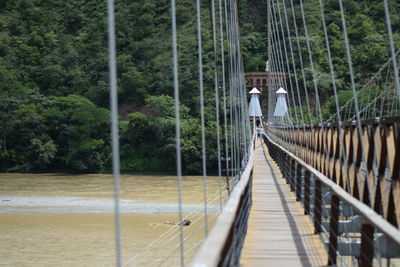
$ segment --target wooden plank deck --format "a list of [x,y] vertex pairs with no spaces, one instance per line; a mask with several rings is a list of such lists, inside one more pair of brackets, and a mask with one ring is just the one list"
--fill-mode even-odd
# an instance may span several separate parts
[[300,204],[295,200],[295,195],[291,192],[289,187],[286,182],[282,177],[279,169],[267,152],[267,147],[261,143],[261,140],[257,140],[256,144],[255,157],[253,176],[253,204],[250,213],[248,229],[241,256],[241,266],[277,266],[282,267],[291,266],[323,266],[327,264],[327,254],[318,235],[314,235],[312,221],[308,216],[304,215],[304,211]]

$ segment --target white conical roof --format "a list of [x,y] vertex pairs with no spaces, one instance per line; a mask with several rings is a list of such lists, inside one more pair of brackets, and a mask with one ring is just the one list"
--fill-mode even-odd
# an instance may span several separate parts
[[281,89],[280,87],[278,91],[276,91],[276,94],[287,94],[287,91],[285,90],[281,87]]
[[251,94],[261,94],[261,92],[255,87],[248,93]]

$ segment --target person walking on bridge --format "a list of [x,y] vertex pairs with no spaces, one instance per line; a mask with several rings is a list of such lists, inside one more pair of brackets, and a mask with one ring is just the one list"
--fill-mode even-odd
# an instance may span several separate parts
[[260,125],[256,128],[257,134],[258,137],[262,137],[263,133],[263,129],[261,125]]

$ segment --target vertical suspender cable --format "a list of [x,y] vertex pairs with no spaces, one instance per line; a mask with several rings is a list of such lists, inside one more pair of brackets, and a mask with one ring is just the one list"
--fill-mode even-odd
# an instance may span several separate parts
[[267,44],[268,45],[267,50],[268,57],[267,70],[269,71],[267,80],[268,96],[268,115],[267,113],[268,119],[268,123],[269,125],[272,120],[271,112],[272,106],[272,95],[271,91],[272,87],[271,67],[271,0],[267,0],[267,39],[268,37]]
[[[279,9],[278,12],[273,12],[274,16],[273,16],[275,23],[275,36],[277,47],[278,68],[279,70],[278,72],[281,77],[283,76],[283,79],[279,79],[284,81],[279,86],[287,87],[287,82],[285,74],[285,70],[283,56],[282,47],[281,43],[284,43],[283,37],[281,41],[280,36],[277,15],[274,13],[279,13]],[[288,101],[287,103],[289,108],[288,113],[289,121],[291,121],[290,106],[290,102]],[[282,117],[282,120],[284,124],[284,117]],[[273,8],[274,6],[274,1],[273,3]]]
[[221,56],[222,76],[222,80],[223,102],[224,124],[224,128],[225,150],[225,164],[226,170],[227,176],[226,174],[227,179],[226,184],[227,182],[227,187],[228,193],[230,193],[229,182],[229,162],[228,157],[229,159],[228,148],[228,132],[227,113],[226,92],[225,66],[225,62],[224,41],[223,23],[222,8],[222,0],[218,0],[219,8],[219,16],[220,36]]
[[271,42],[271,50],[270,48],[271,54],[270,53],[271,59],[271,71],[273,74],[273,82],[271,96],[271,116],[275,121],[275,117],[273,116],[274,110],[274,108],[276,104],[276,93],[275,93],[278,87],[278,79],[277,77],[279,60],[277,56],[276,47],[276,41],[274,29],[275,29],[274,24],[274,4],[272,0],[271,19],[271,36],[270,34]]
[[[323,132],[325,127],[324,127],[322,114],[321,109],[320,99],[317,81],[317,77],[314,65],[313,57],[310,43],[309,38],[307,26],[305,18],[304,6],[303,5],[303,0],[300,0],[300,5],[302,18],[304,29],[306,39],[308,54],[313,77],[313,83],[315,92],[316,102],[317,113],[319,117],[320,122],[320,126],[322,129]],[[323,140],[324,145],[323,146],[324,150],[323,152],[327,157],[327,141],[325,137]],[[317,146],[315,144],[315,150]]]
[[233,0],[233,16],[232,14],[233,19],[234,33],[235,55],[235,59],[236,65],[235,63],[236,79],[237,101],[238,106],[237,107],[237,117],[238,121],[237,121],[239,137],[238,142],[239,154],[238,162],[239,166],[239,172],[241,178],[242,170],[242,160],[244,157],[244,152],[245,154],[243,143],[243,138],[244,138],[242,129],[243,127],[243,115],[241,111],[242,107],[242,103],[240,83],[239,53],[238,32],[237,25],[236,6],[236,2],[237,1]]
[[330,71],[333,89],[334,90],[335,102],[337,113],[336,112],[337,116],[338,127],[341,127],[341,119],[339,102],[338,97],[338,93],[336,85],[335,74],[333,65],[329,39],[326,24],[324,12],[324,9],[322,0],[319,0],[321,17],[323,26],[325,41],[327,52],[328,60]]
[[[349,43],[346,22],[345,18],[343,5],[342,0],[339,0],[339,3],[342,23],[346,53],[347,57],[352,89],[355,108],[357,125],[358,135],[360,141],[361,151],[361,168],[362,172],[364,172],[366,160],[365,159],[365,149],[364,144],[365,143],[361,142],[363,134],[362,131],[360,116],[359,109],[359,105],[357,97],[357,93],[355,87],[354,75],[353,70],[352,61]],[[369,185],[368,178],[367,180],[365,172],[363,175],[363,180],[365,180],[367,184],[368,192],[370,197],[372,196],[371,191],[372,190]],[[370,199],[368,199],[369,203],[366,205],[370,205]]]
[[244,154],[244,160],[245,165],[247,163],[248,151],[249,144],[248,143],[248,136],[247,134],[248,124],[247,122],[248,118],[247,111],[248,113],[247,102],[247,95],[246,88],[244,80],[244,69],[242,56],[241,51],[241,45],[240,36],[241,36],[239,20],[239,13],[238,8],[236,3],[236,12],[237,38],[238,48],[239,76],[239,80],[241,96],[241,103],[242,125],[243,136]]
[[[277,87],[279,90],[279,87],[287,85],[286,84],[286,78],[284,75],[285,72],[283,56],[281,42],[283,42],[283,40],[281,41],[279,36],[278,21],[276,13],[277,13],[275,8],[274,1],[272,3],[272,7],[274,12],[272,14],[273,21],[276,23],[272,23],[272,28],[275,29],[275,43],[276,45],[275,54],[277,65],[278,80]],[[291,129],[289,129],[290,124],[286,124],[284,120],[286,119],[283,116],[281,119],[282,126],[290,130],[291,132]],[[285,135],[284,138],[287,143],[288,141],[288,135]],[[289,115],[289,122],[290,120],[290,113],[288,113]],[[290,109],[290,102],[288,102],[289,106]]]
[[108,6],[107,10],[108,18],[108,35],[109,57],[109,73],[110,89],[111,111],[111,128],[112,144],[113,164],[114,198],[114,212],[115,234],[116,263],[116,266],[121,266],[121,247],[120,224],[120,166],[119,143],[118,116],[118,106],[117,83],[116,49],[115,24],[115,19],[114,0],[108,0]]
[[216,31],[215,8],[215,4],[214,0],[211,0],[211,5],[212,5],[211,9],[212,15],[212,29],[213,41],[214,63],[214,87],[215,91],[216,125],[217,145],[218,167],[218,181],[219,187],[220,207],[220,211],[222,211],[222,192],[221,185],[222,187],[221,178],[222,174],[221,169],[221,156],[220,135],[220,131],[219,108],[219,87],[218,83],[217,64],[217,48]]
[[[335,74],[332,59],[330,45],[328,35],[325,18],[324,11],[323,3],[322,0],[319,0],[321,17],[323,26],[325,41],[327,52],[329,66],[333,89],[334,91],[336,109],[337,121],[337,128],[339,132],[339,139],[342,140],[343,136],[343,131],[341,117],[341,112],[339,104],[338,93],[336,85]],[[339,154],[339,158],[344,158],[345,164],[349,163],[348,162],[347,155],[346,156],[344,145],[342,141],[340,141]],[[348,174],[346,171],[346,178],[347,182],[349,179]]]
[[[296,40],[299,58],[300,60],[300,66],[303,80],[303,84],[306,101],[307,106],[308,110],[309,120],[311,131],[312,132],[311,137],[306,131],[304,127],[304,131],[306,136],[306,147],[313,149],[311,146],[314,136],[314,131],[312,123],[312,116],[308,93],[306,75],[305,77],[303,58],[302,56],[298,30],[296,20],[294,7],[293,2],[293,0],[290,0],[291,9],[292,13],[292,17],[295,30]],[[315,148],[316,150],[316,146],[314,146]]]
[[[349,72],[350,74],[351,84],[353,95],[355,107],[357,121],[357,125],[360,141],[362,136],[362,131],[360,118],[359,109],[359,105],[357,97],[357,93],[355,87],[354,75],[352,61],[349,43],[347,31],[346,21],[345,18],[343,5],[342,0],[339,0],[339,3],[341,16],[343,31],[345,45],[348,64]],[[364,161],[365,157],[364,152],[364,146],[363,142],[360,142],[362,150],[362,160]]]
[[237,71],[238,75],[237,80],[238,78],[237,84],[239,92],[240,106],[240,128],[242,132],[243,152],[243,159],[245,160],[246,155],[247,151],[246,132],[246,118],[245,114],[246,112],[245,105],[247,101],[245,91],[243,80],[244,72],[243,74],[242,64],[240,39],[239,17],[237,3],[238,2],[234,1],[234,16],[236,39],[235,38],[237,57]]
[[399,103],[400,103],[400,89],[399,72],[398,65],[396,60],[396,56],[393,38],[391,22],[390,14],[387,0],[384,0],[384,5],[386,21],[388,34],[388,38],[390,43],[390,49],[392,57],[393,71],[394,73],[396,89]]
[[[280,43],[281,41],[279,37],[278,26],[278,22],[276,14],[275,13],[277,12],[273,12],[273,20],[276,22],[272,24],[273,29],[275,29],[275,38],[276,50],[275,50],[277,61],[278,73],[282,73],[278,75],[281,75],[286,71],[284,71],[283,62],[283,58],[282,51]],[[283,80],[282,84],[278,84],[278,87],[282,86],[285,87],[286,83],[286,78],[283,74],[282,80]],[[273,1],[273,10],[275,10],[274,3]],[[281,80],[281,78],[278,79]]]
[[[292,45],[290,32],[286,7],[285,1],[283,1],[283,10],[285,21],[287,35],[290,52],[290,56],[291,58],[294,77],[296,90],[297,94],[300,112],[301,123],[303,130],[304,135],[306,133],[304,115],[303,111],[303,107],[300,95],[300,91],[298,81],[297,75],[296,64],[294,58],[293,48]],[[278,10],[278,14],[283,25],[283,20],[281,17],[281,12],[280,8],[279,1],[277,1]],[[292,98],[293,96],[293,100],[294,106],[296,102],[295,99],[294,94],[293,92]],[[297,110],[296,112],[297,124],[299,124],[299,121],[297,115]],[[287,61],[289,56],[287,54]],[[283,29],[282,27],[282,31],[283,33]],[[293,91],[294,92],[294,88]]]
[[[283,74],[284,74],[285,73],[285,69],[283,65],[283,57],[281,49],[282,48],[279,43],[280,43],[278,28],[278,23],[275,6],[274,1],[272,1],[272,33],[276,33],[271,35],[272,40],[275,45],[275,59],[277,71],[279,79],[278,83],[277,84],[277,88],[281,87],[281,86],[285,87],[286,82],[286,78]],[[282,117],[282,124],[281,126],[285,127],[284,117]],[[283,81],[284,82],[280,83],[282,79],[281,80],[282,74],[283,76]],[[285,135],[285,141],[289,141],[287,139],[287,135]]]
[[230,130],[230,134],[229,138],[231,146],[230,149],[231,169],[231,176],[234,177],[234,161],[233,154],[234,156],[233,149],[234,151],[233,140],[233,127],[232,118],[233,120],[232,111],[232,80],[231,82],[232,72],[231,66],[232,62],[231,57],[230,51],[231,53],[231,48],[230,37],[228,19],[228,13],[227,0],[224,0],[224,8],[225,30],[227,35],[227,39],[229,46],[228,60],[229,64],[228,72],[229,82],[229,118]]
[[231,134],[230,138],[231,142],[231,171],[232,177],[235,177],[237,168],[236,163],[236,145],[234,141],[236,136],[234,117],[234,101],[233,78],[234,75],[233,70],[233,60],[232,49],[233,51],[232,44],[232,36],[231,25],[229,20],[230,16],[227,14],[230,14],[230,10],[228,7],[227,0],[224,0],[225,4],[225,15],[226,27],[227,37],[229,45],[229,74],[230,80],[229,78],[230,92],[230,125],[231,129],[230,130]]
[[[282,33],[282,40],[281,40],[279,32],[278,19],[278,15],[275,14],[276,13],[280,13],[278,8],[277,12],[274,12],[274,15],[273,17],[275,22],[272,26],[276,25],[275,26],[275,36],[278,49],[277,55],[279,63],[279,69],[280,75],[283,75],[283,85],[284,83],[286,87],[287,85],[287,81],[285,75],[285,69],[283,57],[282,47],[281,43],[285,44],[284,40],[284,36]],[[289,100],[288,103],[288,109],[289,107],[288,114],[289,122],[287,125],[285,122],[285,117],[282,117],[282,122],[286,128],[289,132],[290,133],[292,133],[293,127],[291,123],[290,102]],[[291,142],[288,135],[285,135],[286,142]],[[275,11],[274,3],[273,1],[273,8]],[[291,79],[289,79],[290,83],[291,85]]]
[[231,0],[231,16],[232,20],[233,38],[232,40],[234,45],[234,60],[235,86],[235,90],[236,98],[235,96],[236,104],[236,119],[237,141],[237,152],[238,150],[237,159],[237,164],[238,168],[239,178],[241,177],[241,161],[242,155],[240,154],[244,151],[241,150],[241,143],[242,133],[240,127],[241,116],[240,111],[240,93],[238,79],[239,75],[238,70],[238,59],[237,36],[236,26],[235,7],[235,1]]
[[[181,151],[181,140],[180,117],[180,108],[179,87],[178,64],[177,39],[176,14],[176,5],[175,0],[171,0],[172,39],[173,58],[174,94],[175,105],[176,135],[176,162],[177,172],[178,194],[179,218],[179,222],[183,222],[182,195],[182,174]],[[183,224],[181,223],[179,224],[180,236],[180,258],[181,266],[184,266],[184,247]]]
[[313,81],[316,99],[316,106],[318,114],[320,119],[320,123],[322,123],[323,122],[321,110],[319,93],[318,91],[317,78],[314,66],[313,58],[310,44],[308,32],[305,17],[303,4],[303,0],[300,0],[300,5],[304,30],[307,46],[308,54],[313,77]]
[[293,23],[295,31],[296,40],[300,62],[300,66],[303,80],[304,89],[308,111],[309,117],[310,115],[310,121],[312,118],[311,110],[310,106],[308,92],[307,87],[307,83],[305,75],[304,68],[303,58],[301,52],[301,48],[299,39],[299,35],[297,25],[294,8],[293,1],[294,0],[290,0],[292,15]]
[[238,159],[239,161],[239,154],[240,152],[238,148],[238,143],[239,135],[237,127],[237,96],[236,83],[235,52],[234,39],[232,11],[232,0],[229,0],[229,4],[228,9],[229,13],[228,19],[229,23],[230,43],[231,67],[232,68],[231,75],[232,104],[233,128],[233,140],[234,144],[233,146],[234,150],[235,176],[237,176],[239,168]]
[[297,74],[296,65],[294,58],[293,46],[292,45],[290,31],[285,1],[283,1],[283,6],[285,19],[286,29],[287,34],[288,38],[289,47],[291,56],[295,83],[296,87],[300,112],[302,125],[303,125],[303,130],[305,133],[305,128],[304,123],[305,125],[304,115],[301,98],[300,95],[300,91],[299,87]]
[[277,2],[278,10],[279,23],[281,27],[281,32],[283,40],[284,50],[286,62],[286,67],[288,72],[290,89],[291,94],[292,98],[293,107],[297,125],[299,121],[296,109],[296,104],[294,94],[295,90],[294,87],[290,73],[290,66],[289,62],[288,53],[284,36],[283,21],[281,15],[279,2]]
[[205,235],[207,238],[208,232],[208,222],[207,199],[207,183],[206,160],[206,153],[205,132],[205,128],[204,105],[204,98],[203,75],[202,51],[201,23],[201,13],[200,0],[196,0],[197,25],[198,52],[199,81],[200,97],[200,102],[201,124],[201,132],[202,154],[202,161],[203,183],[204,198],[205,228]]

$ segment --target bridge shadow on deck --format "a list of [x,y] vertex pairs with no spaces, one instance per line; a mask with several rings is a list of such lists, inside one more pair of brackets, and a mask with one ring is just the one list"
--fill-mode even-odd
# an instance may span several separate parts
[[241,262],[241,266],[314,266],[322,266],[326,261],[326,253],[318,236],[314,235],[311,220],[305,216],[300,204],[295,199],[295,195],[290,191],[289,187],[281,176],[280,171],[276,164],[269,155],[265,146],[259,140],[257,142],[253,182],[253,206],[250,214],[248,235],[246,237]]
[[[294,217],[291,212],[285,212],[285,214],[289,222],[292,235],[295,241],[294,243],[295,243],[298,252],[302,251],[306,251],[306,249],[304,245],[302,240],[298,238],[295,238],[301,235],[298,228],[296,223]],[[276,175],[274,171],[272,171],[272,177],[278,191],[281,202],[285,209],[289,211],[289,204],[285,197],[285,195],[280,186],[278,183]],[[304,257],[301,256],[303,255],[298,254],[300,257],[301,263],[305,266],[312,266],[308,256]],[[271,169],[273,169],[269,160],[267,158],[266,161],[268,165]],[[264,154],[265,156],[264,146],[263,147],[262,145]],[[282,179],[284,178],[279,178]]]

